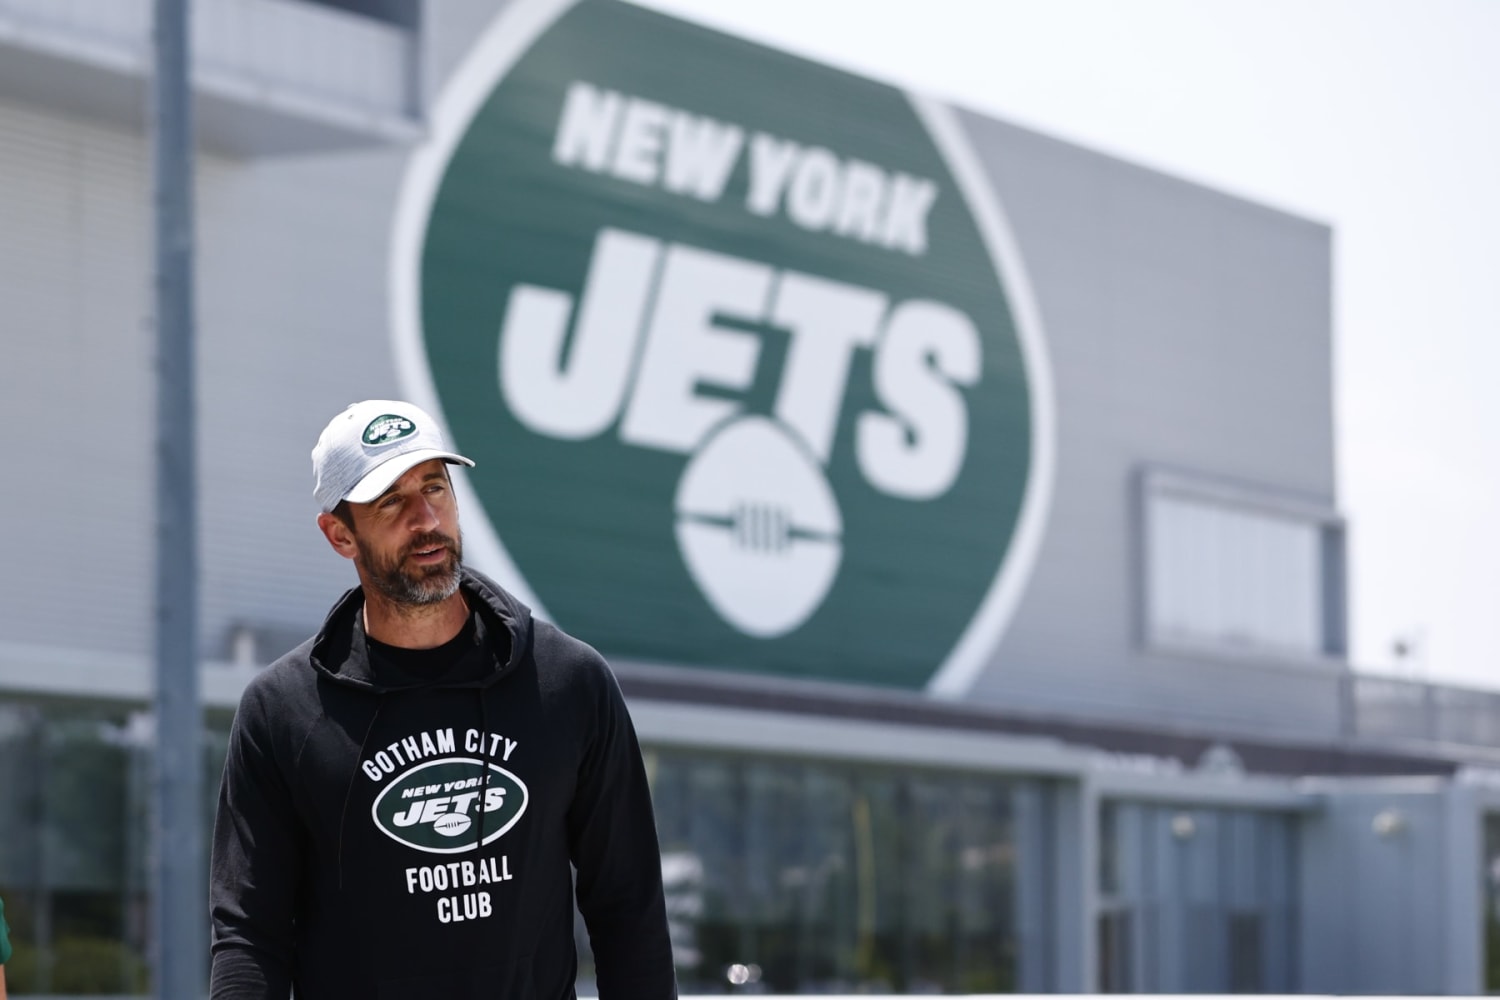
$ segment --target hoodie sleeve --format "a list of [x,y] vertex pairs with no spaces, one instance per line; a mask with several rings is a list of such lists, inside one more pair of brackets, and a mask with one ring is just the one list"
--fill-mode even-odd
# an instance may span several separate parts
[[576,898],[587,928],[595,957],[599,1000],[670,1000],[678,995],[665,911],[660,854],[648,783],[637,737],[622,696],[612,674],[600,658],[591,715],[574,798],[568,813],[569,850],[577,871]]
[[294,952],[293,924],[296,893],[304,869],[303,846],[291,793],[274,751],[265,685],[252,683],[244,695],[232,726],[214,824],[210,881],[212,943],[211,1000],[285,1000],[290,992]]

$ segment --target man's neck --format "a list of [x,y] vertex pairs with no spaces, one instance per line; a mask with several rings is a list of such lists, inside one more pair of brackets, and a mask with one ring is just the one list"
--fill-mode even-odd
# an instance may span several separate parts
[[449,641],[459,634],[468,619],[469,609],[461,591],[442,601],[431,605],[407,605],[395,603],[385,598],[372,588],[366,587],[363,613],[365,634],[369,637],[392,646],[416,649],[435,648]]

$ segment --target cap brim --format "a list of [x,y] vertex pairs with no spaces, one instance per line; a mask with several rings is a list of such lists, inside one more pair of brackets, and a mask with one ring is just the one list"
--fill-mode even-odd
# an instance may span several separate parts
[[420,449],[395,456],[378,466],[361,479],[343,498],[351,503],[368,503],[381,495],[398,479],[412,468],[422,463],[436,459],[452,464],[460,464],[470,467],[476,465],[472,460],[452,452],[433,449]]

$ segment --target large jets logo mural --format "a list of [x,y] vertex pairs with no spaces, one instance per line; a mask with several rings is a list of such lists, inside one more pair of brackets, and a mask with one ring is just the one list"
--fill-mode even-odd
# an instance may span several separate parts
[[481,38],[433,109],[433,137],[412,158],[398,208],[392,255],[392,319],[398,366],[409,395],[442,417],[455,444],[479,463],[460,483],[470,557],[535,607],[612,657],[964,693],[988,661],[1023,589],[1045,522],[1052,458],[1050,385],[1040,327],[992,186],[953,111],[886,87],[618,3],[519,0]]

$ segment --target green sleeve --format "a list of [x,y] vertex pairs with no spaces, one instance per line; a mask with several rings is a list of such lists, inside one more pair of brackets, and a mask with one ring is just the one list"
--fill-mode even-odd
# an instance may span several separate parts
[[4,908],[3,899],[0,899],[0,965],[4,965],[10,959],[12,951],[9,939],[9,930],[4,918]]

